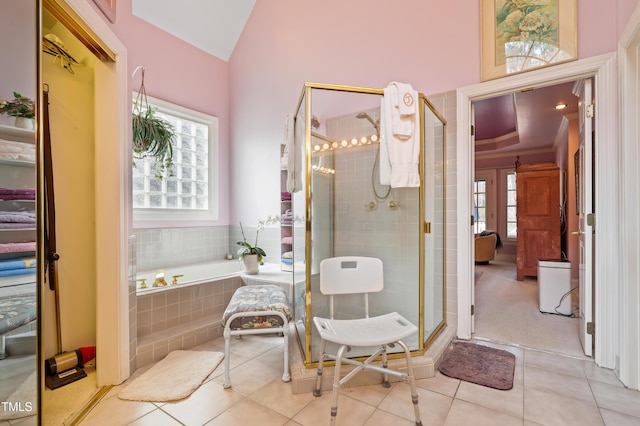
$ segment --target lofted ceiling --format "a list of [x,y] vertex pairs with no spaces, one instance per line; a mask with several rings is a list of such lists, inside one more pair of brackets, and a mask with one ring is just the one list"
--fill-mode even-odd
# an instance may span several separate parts
[[[549,149],[553,146],[564,115],[577,111],[577,98],[572,94],[573,82],[509,94],[489,99],[474,102],[475,116],[476,153],[481,154]],[[228,61],[257,0],[183,0],[179,2],[171,0],[132,0],[132,11],[134,15],[224,61]],[[561,102],[567,103],[568,107],[561,111],[554,110],[553,106]]]
[[257,0],[183,0],[179,1],[169,0],[132,0],[132,14],[138,17],[222,60],[228,61]]

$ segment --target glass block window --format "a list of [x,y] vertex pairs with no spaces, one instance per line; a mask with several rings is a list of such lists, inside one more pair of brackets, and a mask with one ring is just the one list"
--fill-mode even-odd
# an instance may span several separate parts
[[148,97],[149,105],[156,110],[156,116],[167,121],[174,127],[176,136],[173,148],[173,164],[164,170],[158,169],[153,158],[134,159],[132,174],[132,191],[134,214],[134,221],[173,220],[217,220],[216,174],[217,154],[217,118],[149,97]]
[[510,172],[506,174],[506,216],[507,238],[517,238],[517,206],[516,201],[517,197],[516,188],[516,172]]

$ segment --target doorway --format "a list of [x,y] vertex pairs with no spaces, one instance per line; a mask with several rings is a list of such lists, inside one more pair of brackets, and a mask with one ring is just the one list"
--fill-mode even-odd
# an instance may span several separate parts
[[[474,337],[583,357],[579,338],[578,259],[577,237],[570,234],[577,229],[575,170],[573,154],[578,149],[578,99],[573,92],[575,81],[511,92],[473,102],[475,138],[475,169],[473,190],[474,210],[474,272],[475,308]],[[530,185],[516,185],[516,167],[524,168],[543,165],[559,165],[559,172],[551,171],[552,175],[559,174],[559,196],[550,201],[554,238],[560,241],[554,258],[566,260],[561,264],[563,281],[551,286],[547,280],[541,288],[533,268],[523,277],[516,273],[518,244],[522,245],[522,223],[518,224],[517,200],[525,200],[528,194],[517,193],[520,186],[530,188]],[[546,300],[556,298],[561,309],[553,309]],[[541,205],[536,195],[532,200],[535,205]],[[539,303],[539,290],[543,290],[541,303]]]
[[[457,90],[458,119],[457,126],[457,188],[459,193],[471,194],[475,169],[473,139],[469,130],[472,123],[471,102],[522,89],[540,87],[572,81],[588,77],[594,77],[597,89],[594,95],[598,102],[595,140],[617,141],[616,118],[616,63],[614,54],[608,54],[482,83]],[[596,306],[594,314],[599,320],[598,331],[595,335],[595,361],[599,366],[610,368],[615,367],[615,340],[616,300],[614,296],[606,293],[603,288],[603,283],[617,276],[616,261],[618,249],[615,238],[618,221],[614,207],[618,204],[618,195],[613,191],[602,191],[598,189],[617,185],[617,174],[618,146],[614,143],[606,147],[601,144],[596,146],[597,167],[600,171],[595,180],[596,191],[595,208],[600,220],[598,247],[594,259],[595,268],[594,279],[594,296],[600,303]],[[474,272],[472,254],[473,235],[469,219],[473,214],[472,197],[457,197],[457,237],[458,261],[457,265],[458,291],[458,338],[468,339],[472,337],[474,319],[472,313]]]

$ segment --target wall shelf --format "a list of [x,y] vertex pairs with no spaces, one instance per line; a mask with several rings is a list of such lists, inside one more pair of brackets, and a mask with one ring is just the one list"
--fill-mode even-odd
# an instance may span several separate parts
[[31,144],[36,144],[35,130],[24,129],[13,126],[4,125],[0,124],[0,139],[3,139]]

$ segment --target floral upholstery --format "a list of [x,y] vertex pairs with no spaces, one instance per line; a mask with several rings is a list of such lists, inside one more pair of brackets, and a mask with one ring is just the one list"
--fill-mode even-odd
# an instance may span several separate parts
[[[234,294],[223,315],[222,324],[224,327],[231,316],[238,313],[245,313],[265,311],[277,311],[281,313],[291,321],[292,315],[292,311],[291,306],[284,291],[279,287],[275,285],[247,285],[239,288]],[[239,329],[265,328],[274,327],[282,327],[283,323],[282,318],[277,315],[263,315],[259,316],[253,316],[235,317],[229,326],[232,330]]]
[[36,319],[36,300],[35,296],[19,296],[0,299],[0,334],[5,334],[23,325],[30,323]]

